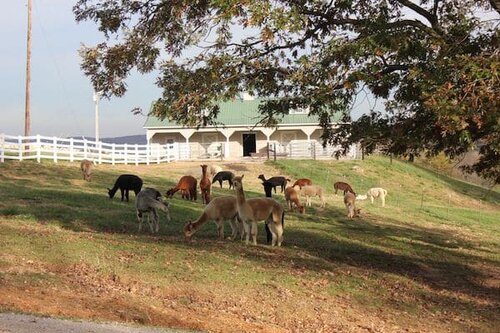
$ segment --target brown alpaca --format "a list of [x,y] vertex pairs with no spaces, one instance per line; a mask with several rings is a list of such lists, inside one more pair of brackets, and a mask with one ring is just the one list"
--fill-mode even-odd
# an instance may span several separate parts
[[346,192],[344,196],[344,203],[347,209],[348,215],[347,213],[348,218],[352,219],[360,214],[360,209],[357,209],[355,205],[356,195],[350,192]]
[[311,180],[306,178],[301,178],[303,179],[298,179],[292,186],[292,187],[299,186],[299,189],[302,189],[303,185],[304,186],[312,185],[312,181]]
[[197,201],[197,179],[192,176],[182,176],[176,186],[170,189],[166,193],[166,197],[171,198],[177,191],[181,190],[183,200],[184,199]]
[[208,174],[207,170],[208,166],[206,165],[201,165],[202,171],[202,177],[200,181],[200,187],[202,199],[203,204],[207,204],[210,202],[211,186],[211,182],[208,176]]
[[238,225],[236,221],[237,217],[237,209],[236,198],[233,196],[224,196],[215,198],[207,205],[199,218],[193,222],[191,221],[186,222],[183,230],[184,234],[187,239],[191,238],[200,228],[204,224],[208,221],[212,220],[216,223],[218,236],[219,239],[224,239],[224,221],[230,219],[231,223],[232,234],[231,239],[234,239],[239,230]]
[[334,182],[335,195],[336,195],[338,190],[340,190],[344,192],[345,195],[347,193],[345,192],[350,192],[355,195],[357,195],[356,194],[352,188],[348,183],[342,182],[336,182],[335,184]]
[[243,176],[233,178],[233,185],[235,189],[238,215],[243,224],[246,237],[246,242],[248,245],[250,234],[252,237],[252,241],[255,246],[257,243],[257,221],[262,220],[266,221],[272,234],[272,246],[281,246],[283,239],[283,233],[284,211],[283,207],[275,200],[271,198],[258,198],[246,200],[242,182]]
[[294,210],[292,203],[297,207],[299,212],[302,214],[306,211],[304,207],[300,202],[298,193],[292,185],[291,187],[287,187],[285,190],[285,199],[287,203],[289,209],[292,211]]
[[80,168],[83,176],[83,179],[89,182],[91,181],[92,162],[88,160],[84,159],[83,159],[80,164]]

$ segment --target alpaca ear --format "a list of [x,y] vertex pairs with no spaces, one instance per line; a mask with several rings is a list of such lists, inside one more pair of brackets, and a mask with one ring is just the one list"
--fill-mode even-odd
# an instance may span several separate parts
[[241,177],[242,180],[244,176],[244,173]]

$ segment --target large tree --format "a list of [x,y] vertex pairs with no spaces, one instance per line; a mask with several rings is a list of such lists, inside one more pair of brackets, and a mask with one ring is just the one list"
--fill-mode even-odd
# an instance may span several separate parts
[[[261,103],[262,123],[273,126],[290,108],[308,107],[324,129],[323,142],[340,144],[345,149],[350,143],[361,141],[368,152],[381,143],[387,153],[402,155],[434,154],[443,151],[448,157],[456,157],[475,146],[480,148],[481,158],[471,169],[500,183],[499,86],[499,2],[495,0],[270,0],[81,0],[73,7],[77,21],[94,20],[107,39],[96,46],[82,48],[82,67],[97,89],[107,96],[122,96],[126,91],[126,79],[133,69],[143,72],[159,71],[157,83],[164,91],[153,108],[153,116],[167,117],[189,125],[199,125],[214,122],[220,101],[233,98],[242,91],[269,98]],[[361,91],[368,91],[376,97],[386,100],[385,111],[372,113],[352,122],[349,116],[353,101]],[[333,112],[344,112],[345,125],[333,128],[329,125]]]

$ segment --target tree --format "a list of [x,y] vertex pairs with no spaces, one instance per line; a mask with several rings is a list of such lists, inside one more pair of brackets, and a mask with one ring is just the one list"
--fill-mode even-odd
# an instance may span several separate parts
[[[500,183],[500,148],[498,114],[499,79],[498,74],[499,52],[499,2],[495,0],[419,0],[278,0],[272,1],[196,0],[81,0],[73,7],[77,21],[93,20],[106,37],[106,42],[82,49],[82,69],[91,79],[97,91],[103,91],[105,96],[122,96],[126,91],[126,79],[133,68],[143,73],[155,70],[159,72],[157,83],[164,91],[152,111],[154,116],[172,119],[191,126],[213,123],[218,111],[217,102],[233,98],[242,91],[268,97],[260,106],[263,124],[272,126],[291,108],[308,107],[324,129],[323,142],[339,144],[346,149],[350,143],[362,140],[371,147],[382,142],[387,152],[396,155],[434,154],[443,151],[449,158],[459,155],[476,145],[480,146],[481,160],[469,169]],[[375,96],[387,100],[385,113],[378,112],[351,122],[349,112],[354,98],[361,90],[368,90]],[[329,122],[333,112],[343,112],[346,125],[333,128]],[[492,19],[482,20],[478,13],[489,9]],[[208,116],[200,117],[200,109],[208,111]]]

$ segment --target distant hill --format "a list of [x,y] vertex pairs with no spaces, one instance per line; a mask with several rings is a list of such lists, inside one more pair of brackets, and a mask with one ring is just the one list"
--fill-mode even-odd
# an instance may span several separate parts
[[[124,143],[131,144],[138,144],[143,145],[147,144],[147,140],[146,135],[132,135],[128,136],[115,137],[105,138],[101,138],[101,141],[105,143],[126,144]],[[95,141],[95,137],[85,137],[87,140],[91,141]],[[72,137],[75,139],[82,139],[82,137]]]

